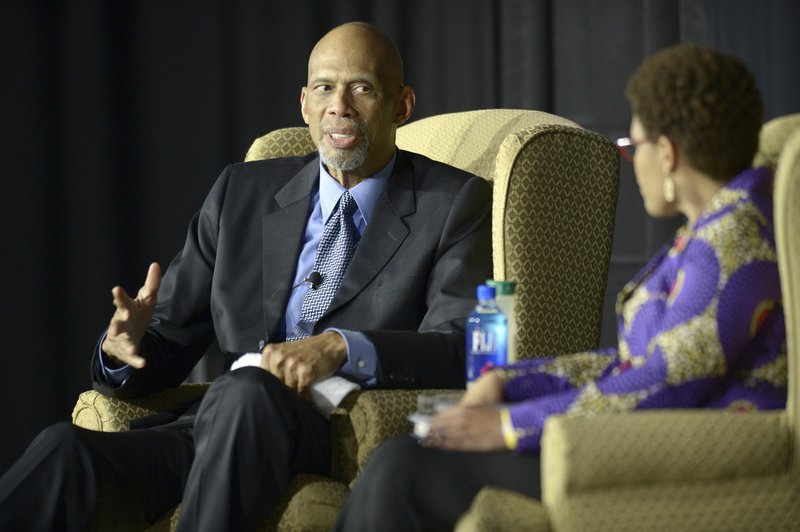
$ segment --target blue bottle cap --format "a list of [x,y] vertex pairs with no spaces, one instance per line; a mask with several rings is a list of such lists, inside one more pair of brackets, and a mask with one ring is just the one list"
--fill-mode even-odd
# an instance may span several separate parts
[[495,299],[496,295],[496,288],[482,284],[477,287],[477,300],[486,300]]

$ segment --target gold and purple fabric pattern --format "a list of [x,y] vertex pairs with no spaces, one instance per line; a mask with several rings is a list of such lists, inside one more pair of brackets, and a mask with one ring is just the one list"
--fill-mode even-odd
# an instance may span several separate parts
[[719,191],[693,225],[681,226],[671,243],[665,245],[623,289],[617,299],[618,348],[524,361],[502,368],[505,382],[504,399],[508,404],[520,452],[537,452],[545,418],[553,414],[598,415],[650,408],[726,408],[740,411],[785,408],[787,386],[786,342],[772,219],[772,174],[764,168],[743,171]]

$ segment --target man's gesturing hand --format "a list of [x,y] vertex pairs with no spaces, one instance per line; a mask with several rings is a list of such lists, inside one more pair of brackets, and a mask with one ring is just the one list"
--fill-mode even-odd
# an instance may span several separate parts
[[309,388],[314,382],[328,377],[337,371],[347,359],[347,349],[345,340],[340,334],[331,331],[292,342],[268,344],[262,352],[261,367],[274,375],[289,387],[295,390],[302,396],[307,396]]
[[153,262],[149,268],[145,283],[139,290],[135,299],[131,298],[121,286],[115,286],[112,290],[113,300],[116,310],[111,320],[106,337],[102,345],[103,351],[112,358],[112,361],[138,368],[145,367],[146,360],[138,355],[139,344],[150,321],[156,305],[157,295],[161,280],[161,270],[159,264]]

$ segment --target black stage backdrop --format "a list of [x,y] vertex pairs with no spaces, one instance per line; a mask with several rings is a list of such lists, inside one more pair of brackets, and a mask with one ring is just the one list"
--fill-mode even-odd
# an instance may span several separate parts
[[[611,138],[627,135],[629,112],[622,91],[626,80],[645,55],[678,41],[709,44],[740,55],[756,73],[766,102],[767,118],[800,110],[800,4],[790,0],[395,0],[356,1],[152,0],[114,2],[98,0],[46,1],[1,0],[0,5],[0,99],[3,261],[1,288],[2,324],[0,373],[0,473],[4,472],[40,429],[55,421],[68,419],[77,394],[88,387],[88,361],[95,342],[112,314],[110,288],[118,283],[135,292],[152,259],[167,265],[182,244],[187,223],[225,163],[241,160],[252,139],[275,128],[302,124],[298,101],[310,48],[326,30],[345,21],[362,20],[377,24],[395,39],[406,59],[406,81],[418,90],[417,118],[448,112],[495,107],[538,109],[562,115]],[[614,342],[612,296],[670,234],[678,222],[648,220],[643,210],[630,168],[624,166],[603,343]]]

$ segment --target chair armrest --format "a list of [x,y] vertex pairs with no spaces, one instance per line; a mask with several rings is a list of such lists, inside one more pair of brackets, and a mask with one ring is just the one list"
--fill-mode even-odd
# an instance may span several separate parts
[[547,511],[539,501],[516,492],[493,486],[489,486],[480,490],[472,502],[469,509],[457,521],[454,532],[520,531],[531,532],[547,532],[551,530],[550,522]]
[[167,412],[181,409],[202,396],[207,390],[209,383],[199,383],[197,384],[186,384],[138,399],[126,400],[105,396],[94,390],[87,391],[80,394],[72,413],[72,420],[75,425],[92,430],[108,432],[128,431],[128,423],[132,420],[162,412]]
[[455,390],[369,390],[352,392],[331,414],[332,460],[332,476],[343,483],[351,485],[372,452],[385,440],[410,433],[412,425],[407,416],[416,410],[417,396],[423,393],[449,393]]
[[570,494],[606,487],[676,481],[695,481],[718,480],[786,473],[791,461],[791,435],[785,411],[738,413],[714,410],[662,410],[647,411],[587,418],[554,416],[546,421],[542,442],[542,476],[543,498],[547,505]]
[[[446,393],[454,390],[370,390],[353,392],[331,413],[332,465],[332,476],[346,485],[351,484],[369,456],[384,440],[409,433],[412,426],[407,416],[416,409],[417,397],[420,393]],[[109,432],[127,431],[129,421],[146,416],[180,409],[202,396],[210,383],[197,384],[187,384],[139,399],[127,400],[105,396],[94,390],[83,392],[79,397],[72,414],[73,423],[87,429]]]

